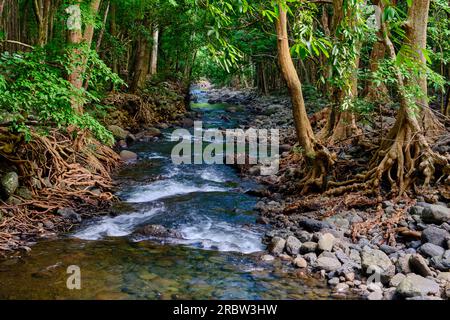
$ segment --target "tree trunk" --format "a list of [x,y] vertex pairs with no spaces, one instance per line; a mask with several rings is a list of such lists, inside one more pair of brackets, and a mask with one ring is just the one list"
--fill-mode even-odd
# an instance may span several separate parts
[[[132,82],[130,88],[132,92],[135,92],[142,88],[145,84],[146,79],[149,68],[149,42],[145,35],[139,35],[137,42],[137,46],[135,54],[135,58],[133,70]],[[148,24],[145,20],[144,25],[146,27],[148,27]]]
[[[111,11],[110,16],[111,14],[110,26],[110,30],[112,37],[116,37],[117,35],[116,13],[116,3],[113,1],[111,4]],[[112,71],[117,74],[119,74],[119,70],[117,58],[115,53],[113,53],[112,56]]]
[[417,105],[421,111],[422,123],[425,131],[428,138],[432,139],[438,136],[443,131],[443,126],[434,115],[428,104],[427,93],[427,78],[425,70],[426,64],[426,60],[423,52],[426,50],[427,32],[427,27],[429,12],[430,0],[414,0],[408,10],[408,16],[406,24],[406,43],[405,43],[409,50],[411,59],[423,66],[423,70],[415,80],[413,83],[419,85],[423,95],[416,100]]
[[[327,122],[319,135],[321,141],[323,141],[330,145],[343,142],[347,143],[351,142],[351,137],[358,136],[361,131],[357,126],[355,114],[350,110],[341,110],[344,101],[357,99],[358,93],[358,80],[359,56],[357,56],[354,61],[349,61],[354,67],[349,76],[349,85],[351,86],[351,90],[342,87],[332,86],[331,91],[332,105]],[[341,41],[341,36],[337,34],[339,25],[342,23],[343,19],[349,19],[344,12],[344,4],[343,0],[333,0],[333,15],[331,31],[336,41]],[[353,24],[355,22],[350,20],[349,25]],[[330,77],[334,75],[332,71]],[[359,51],[360,44],[358,44],[358,49]]]
[[[396,89],[400,103],[400,108],[397,114],[396,121],[393,127],[383,141],[378,151],[373,158],[370,165],[371,168],[365,176],[369,185],[375,188],[380,188],[382,177],[386,176],[391,185],[391,192],[399,196],[405,193],[417,177],[417,173],[421,173],[424,179],[424,186],[428,186],[433,177],[438,166],[442,168],[444,174],[450,172],[449,159],[434,152],[432,150],[425,136],[424,130],[417,118],[411,110],[409,103],[402,73],[398,67],[395,67]],[[391,60],[396,61],[397,58],[394,46],[389,36],[387,27],[385,23],[381,23],[381,27],[385,46]]]
[[[374,43],[369,60],[369,64],[370,72],[374,73],[378,70],[379,62],[380,60],[384,59],[386,51],[384,42],[383,35],[379,29],[377,32],[377,41]],[[388,89],[384,83],[377,85],[371,81],[368,81],[367,86],[366,93],[367,91],[366,97],[369,101],[382,103],[388,100],[389,96]],[[381,21],[381,14],[384,6],[381,2],[375,9],[375,17],[376,21]]]
[[49,29],[49,21],[51,10],[51,0],[33,0],[33,7],[35,12],[38,29],[38,38],[37,43],[39,46],[43,46],[47,43],[48,39]]
[[317,143],[307,114],[304,102],[301,83],[290,53],[289,40],[287,29],[287,15],[280,1],[279,4],[279,16],[276,22],[278,56],[281,72],[286,82],[291,99],[293,111],[294,122],[298,141],[303,151],[307,163],[311,168],[300,184],[304,184],[302,193],[308,191],[310,184],[319,188],[323,188],[325,183],[325,175],[332,162],[331,156],[327,150]]
[[151,57],[150,70],[150,74],[154,76],[157,72],[158,51],[159,35],[159,27],[160,26],[156,25],[153,27],[152,38],[153,39],[152,46]]

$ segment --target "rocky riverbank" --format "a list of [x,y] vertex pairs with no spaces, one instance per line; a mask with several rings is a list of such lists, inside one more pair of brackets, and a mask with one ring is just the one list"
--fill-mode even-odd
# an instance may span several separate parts
[[[246,127],[271,129],[280,128],[281,169],[276,176],[261,177],[255,167],[243,168],[243,173],[267,185],[267,191],[257,193],[263,197],[256,207],[260,214],[259,222],[271,226],[264,239],[268,252],[260,258],[267,262],[277,259],[324,278],[337,294],[356,293],[369,300],[416,299],[438,300],[450,298],[450,199],[447,187],[413,198],[390,200],[375,199],[356,192],[337,197],[318,195],[302,197],[295,193],[295,184],[298,179],[299,169],[289,159],[295,155],[295,136],[289,99],[285,97],[259,97],[248,92],[212,91],[210,101],[246,105],[246,110],[254,115]],[[358,146],[347,146],[334,149],[345,168],[350,155],[354,160],[349,170],[353,170],[369,160]],[[368,139],[377,130],[387,130],[395,121],[388,113],[380,115],[380,120],[362,126]],[[307,106],[312,118],[317,117],[313,112],[325,101],[315,98],[306,100],[314,103]],[[449,148],[448,144],[437,141],[434,148]],[[320,117],[312,120],[321,121]]]
[[133,162],[138,156],[127,147],[137,141],[149,141],[161,139],[161,130],[171,126],[185,125],[185,88],[178,83],[161,83],[154,86],[149,86],[139,95],[120,93],[111,93],[102,103],[108,107],[109,112],[102,116],[96,115],[115,137],[115,145],[112,149],[90,137],[88,133],[81,131],[78,138],[74,140],[67,137],[68,133],[55,130],[46,138],[36,134],[30,142],[26,142],[22,135],[15,136],[0,127],[0,204],[0,255],[9,255],[31,250],[32,246],[40,239],[51,238],[71,230],[85,219],[101,214],[109,214],[109,207],[117,200],[114,195],[115,188],[112,176],[123,163]]

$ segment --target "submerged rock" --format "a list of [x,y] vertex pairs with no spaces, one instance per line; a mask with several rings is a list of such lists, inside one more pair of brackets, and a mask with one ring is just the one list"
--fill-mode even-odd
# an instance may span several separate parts
[[147,225],[137,229],[133,234],[135,235],[147,237],[164,238],[176,238],[180,239],[182,238],[182,234],[177,231],[169,229],[161,225]]

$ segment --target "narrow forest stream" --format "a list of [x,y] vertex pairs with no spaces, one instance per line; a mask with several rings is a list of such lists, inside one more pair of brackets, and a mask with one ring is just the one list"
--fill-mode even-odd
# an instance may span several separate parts
[[[265,248],[261,241],[265,227],[255,223],[256,214],[253,208],[258,199],[245,194],[245,190],[258,188],[253,182],[241,179],[231,167],[223,165],[173,165],[170,156],[171,150],[175,143],[170,141],[171,129],[166,129],[163,138],[156,142],[134,144],[130,149],[140,155],[137,163],[124,167],[117,177],[120,187],[119,196],[123,201],[114,207],[118,215],[91,219],[83,224],[73,233],[59,239],[40,242],[33,247],[31,252],[19,258],[0,261],[0,299],[241,299],[332,299],[331,292],[323,281],[298,276],[294,269],[278,261],[266,263],[260,261],[259,254]],[[244,112],[228,112],[228,105],[209,105],[200,99],[199,103],[192,104],[193,109],[201,113],[204,127],[235,127],[244,116]],[[137,228],[150,224],[161,225],[181,233],[183,239],[150,239],[132,234]],[[81,268],[82,290],[70,290],[66,289],[67,269],[71,264]]]

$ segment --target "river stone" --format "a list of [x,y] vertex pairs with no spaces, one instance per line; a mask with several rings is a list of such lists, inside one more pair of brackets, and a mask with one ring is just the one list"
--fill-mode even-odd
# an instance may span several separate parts
[[304,254],[305,253],[311,253],[316,251],[317,247],[317,243],[309,241],[304,243],[303,243],[300,248],[300,252]]
[[379,250],[367,248],[364,248],[361,254],[361,262],[363,270],[369,275],[373,274],[374,270],[379,268],[380,274],[385,282],[391,277],[395,274],[395,268],[388,256],[383,252]]
[[302,243],[311,241],[311,240],[313,236],[312,234],[304,230],[302,230],[295,233],[296,236]]
[[341,263],[336,259],[328,257],[321,257],[317,259],[315,263],[317,268],[327,271],[327,272],[336,270],[340,268],[341,267]]
[[339,283],[339,285],[338,283],[334,289],[338,293],[347,291],[349,289],[349,285],[345,283]]
[[116,125],[112,125],[108,126],[108,129],[117,140],[125,140],[127,137],[129,133],[129,132],[120,127]]
[[445,282],[450,282],[450,272],[440,272],[437,277],[437,279],[447,281]]
[[174,230],[169,229],[161,225],[147,225],[137,229],[133,234],[136,235],[148,237],[163,238],[182,238],[182,234]]
[[306,268],[308,264],[307,265],[307,261],[303,258],[304,257],[298,256],[294,259],[293,264],[299,268]]
[[450,269],[450,260],[449,258],[445,258],[436,256],[434,257],[432,257],[430,261],[431,262],[431,266],[441,271],[449,271]]
[[434,226],[431,226],[422,231],[422,240],[424,243],[429,242],[439,246],[443,247],[446,245],[446,241],[449,236],[450,238],[450,234],[447,231]]
[[424,277],[431,276],[432,276],[432,272],[429,267],[428,268],[427,262],[422,256],[418,254],[415,254],[410,257],[409,263],[412,270],[414,272]]
[[289,236],[286,241],[286,250],[289,254],[294,255],[298,254],[299,252],[299,250],[302,244],[297,238],[293,236]]
[[404,297],[426,296],[430,294],[439,294],[439,285],[434,281],[423,277],[419,275],[414,274],[410,273],[401,282],[398,286],[396,292],[400,295]]
[[423,221],[427,223],[435,223],[439,224],[441,223],[450,221],[450,208],[440,205],[432,204],[425,208],[422,212],[421,216]]
[[411,254],[405,254],[407,255],[400,256],[397,261],[395,265],[396,265],[397,272],[407,274],[412,272],[409,264],[409,260],[411,256]]
[[16,172],[8,172],[1,178],[0,185],[0,190],[4,197],[6,200],[9,196],[13,195],[19,186],[19,178]]
[[309,252],[311,253],[304,254],[303,256],[305,260],[311,264],[314,264],[317,259],[317,255],[313,252]]
[[61,208],[57,210],[57,214],[66,219],[70,220],[74,222],[81,222],[82,220],[81,216],[77,213],[71,208]]
[[16,195],[21,198],[27,200],[32,200],[33,196],[33,194],[31,192],[28,188],[21,186],[23,187],[19,187],[16,191]]
[[382,300],[383,298],[383,294],[381,290],[376,290],[378,291],[374,291],[370,293],[367,297],[368,300]]
[[442,256],[444,254],[444,250],[443,248],[432,243],[425,243],[418,249],[419,253],[420,253],[426,257]]
[[332,229],[332,225],[330,223],[309,218],[306,218],[302,217],[298,222],[299,226],[300,226],[306,229],[307,231],[316,232],[326,228]]
[[392,287],[397,287],[406,277],[405,275],[401,273],[397,273],[397,274],[393,276],[390,280],[389,285]]
[[130,161],[134,161],[137,160],[137,156],[138,157],[136,153],[126,150],[122,150],[120,153],[120,157],[122,161],[126,162]]
[[267,262],[273,261],[275,258],[274,256],[267,254],[262,256],[261,255],[261,260]]
[[268,247],[269,252],[273,254],[278,255],[282,253],[285,247],[286,242],[287,241],[280,237],[273,237]]
[[332,250],[335,239],[335,237],[330,233],[326,233],[322,235],[321,235],[318,242],[318,249],[322,251],[330,251]]

